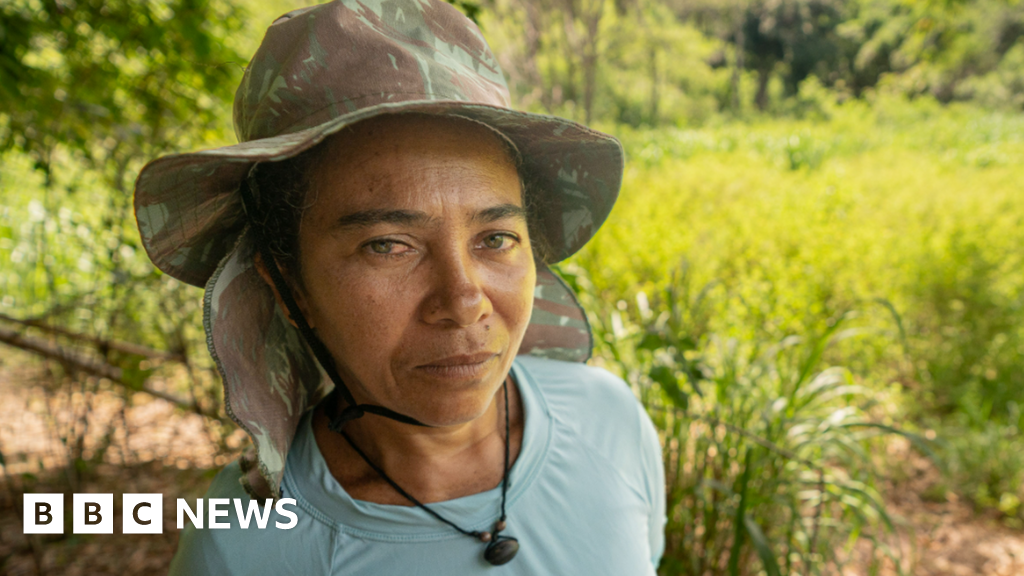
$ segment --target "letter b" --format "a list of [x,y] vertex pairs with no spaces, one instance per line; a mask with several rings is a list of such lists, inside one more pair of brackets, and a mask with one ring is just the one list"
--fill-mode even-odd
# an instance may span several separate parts
[[63,494],[37,494],[25,493],[23,507],[23,534],[62,534],[64,529],[63,500]]
[[100,504],[93,502],[85,502],[85,519],[84,521],[85,525],[99,525],[103,517],[100,513]]
[[38,502],[35,504],[36,516],[35,524],[42,525],[49,524],[52,520],[52,516],[50,513],[51,505],[44,502]]
[[73,494],[73,533],[78,534],[113,534],[113,494]]

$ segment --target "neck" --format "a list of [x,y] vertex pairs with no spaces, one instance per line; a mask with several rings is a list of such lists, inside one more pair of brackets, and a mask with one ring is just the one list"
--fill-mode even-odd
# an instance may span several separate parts
[[472,449],[481,442],[498,434],[504,439],[504,417],[505,411],[503,390],[500,386],[485,411],[478,417],[468,422],[447,426],[419,426],[406,424],[389,418],[370,414],[346,424],[345,431],[360,448],[378,464],[439,460],[444,461]]
[[[426,503],[451,499],[492,489],[499,484],[504,474],[505,428],[505,395],[500,386],[483,414],[468,422],[452,426],[434,427],[413,426],[371,414],[345,424],[344,430],[371,461],[408,492]],[[394,491],[348,444],[342,437],[327,428],[328,419],[323,409],[318,408],[313,424],[315,437],[333,475],[353,498],[386,504],[411,505],[409,501]],[[511,436],[508,440],[513,462],[521,441],[523,420],[518,391],[510,378],[508,382]]]

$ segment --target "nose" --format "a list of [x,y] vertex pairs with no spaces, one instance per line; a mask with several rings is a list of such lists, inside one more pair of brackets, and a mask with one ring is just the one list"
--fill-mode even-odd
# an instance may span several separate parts
[[431,324],[449,324],[460,327],[468,327],[488,317],[493,312],[493,306],[484,289],[482,272],[472,255],[463,250],[451,250],[438,255],[432,264],[431,282],[432,286],[430,294],[423,305],[423,320]]

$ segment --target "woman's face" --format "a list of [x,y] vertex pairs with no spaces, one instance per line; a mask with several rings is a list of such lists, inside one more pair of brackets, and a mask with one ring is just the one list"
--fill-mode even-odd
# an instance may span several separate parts
[[302,284],[295,289],[306,318],[337,361],[339,372],[359,401],[382,405],[436,427],[465,423],[483,414],[504,378],[519,347],[531,315],[536,276],[517,171],[498,137],[483,127],[468,122],[416,116],[390,116],[362,123],[329,143],[312,177],[306,210],[299,228],[299,268]]

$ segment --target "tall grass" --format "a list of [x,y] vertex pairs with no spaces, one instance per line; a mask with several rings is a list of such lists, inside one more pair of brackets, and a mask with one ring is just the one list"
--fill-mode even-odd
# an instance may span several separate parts
[[886,543],[894,528],[876,484],[877,476],[871,455],[879,434],[898,432],[869,413],[880,395],[858,383],[848,369],[823,364],[824,353],[833,344],[861,333],[846,327],[849,314],[834,318],[822,334],[806,337],[792,336],[776,342],[758,342],[720,335],[709,330],[713,302],[724,294],[712,283],[696,291],[692,275],[683,267],[661,290],[650,296],[639,291],[634,304],[623,301],[610,305],[593,298],[586,271],[570,265],[561,270],[585,298],[599,342],[599,359],[634,385],[663,436],[668,487],[668,539],[662,574],[710,575],[832,573],[848,560],[858,539],[867,542],[873,553],[888,557],[899,571],[905,563]]

